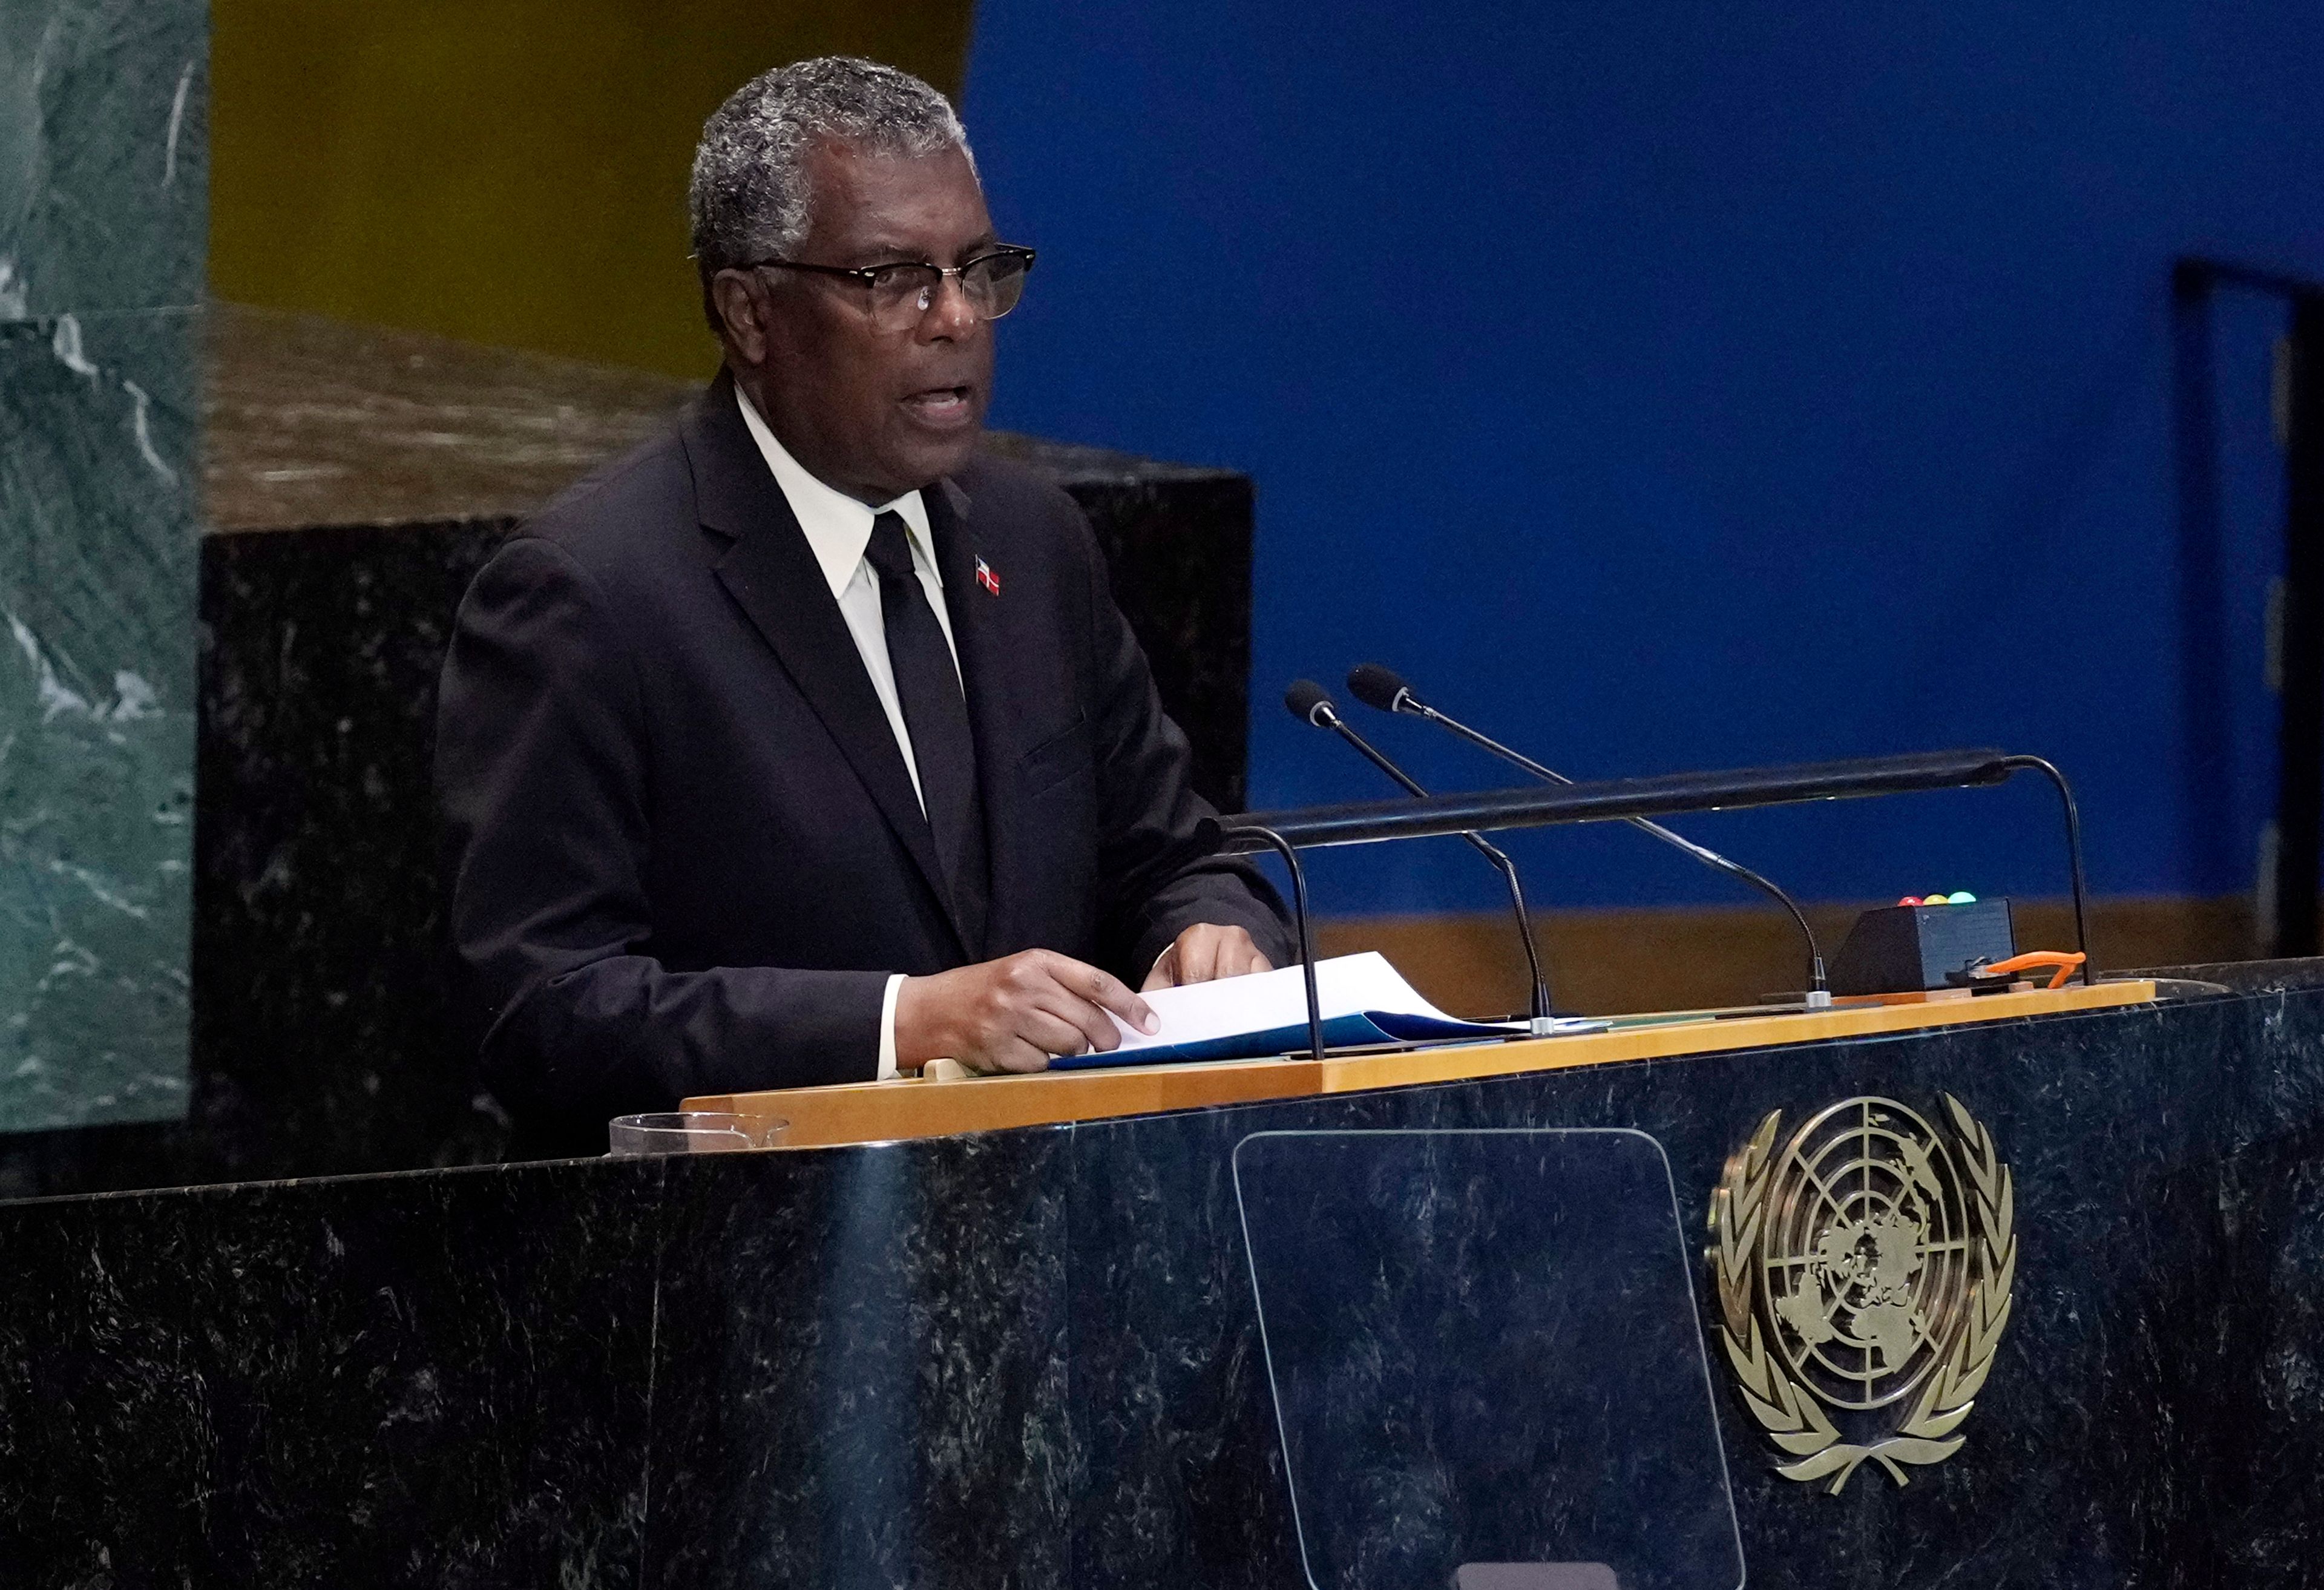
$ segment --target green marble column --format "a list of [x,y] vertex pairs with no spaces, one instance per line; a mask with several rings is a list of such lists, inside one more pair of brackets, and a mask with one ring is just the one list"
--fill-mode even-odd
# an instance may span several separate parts
[[204,0],[0,0],[0,1132],[173,1118],[185,1114],[196,631],[198,326],[207,220],[207,11]]

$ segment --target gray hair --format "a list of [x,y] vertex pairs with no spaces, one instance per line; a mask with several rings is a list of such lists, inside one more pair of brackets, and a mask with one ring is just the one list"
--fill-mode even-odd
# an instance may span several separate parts
[[788,257],[806,237],[810,220],[806,155],[819,143],[836,143],[879,153],[924,156],[956,146],[975,165],[963,127],[947,98],[925,81],[894,68],[858,58],[823,57],[770,69],[737,90],[706,123],[692,169],[688,194],[692,245],[703,275],[759,259]]

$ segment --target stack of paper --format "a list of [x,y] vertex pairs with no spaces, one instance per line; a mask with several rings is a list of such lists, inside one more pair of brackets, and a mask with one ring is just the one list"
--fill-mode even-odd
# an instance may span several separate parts
[[[1262,1057],[1307,1049],[1307,1010],[1302,969],[1295,966],[1272,972],[1148,993],[1143,996],[1160,1021],[1157,1033],[1141,1034],[1115,1020],[1124,1040],[1116,1050],[1056,1058],[1054,1069]],[[1315,969],[1326,1047],[1423,1041],[1472,1041],[1526,1033],[1526,1023],[1471,1022],[1451,1017],[1428,1003],[1376,951],[1318,961]],[[1558,1021],[1557,1031],[1595,1031],[1606,1025],[1601,1020],[1572,1019]]]

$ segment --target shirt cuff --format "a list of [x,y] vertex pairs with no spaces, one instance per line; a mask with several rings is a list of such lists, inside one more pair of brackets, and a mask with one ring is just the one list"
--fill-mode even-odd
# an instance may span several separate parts
[[876,1080],[884,1081],[894,1079],[899,1076],[898,1055],[895,1029],[897,1006],[900,986],[905,978],[901,974],[890,975],[885,986],[880,1026],[881,1038],[877,1063]]

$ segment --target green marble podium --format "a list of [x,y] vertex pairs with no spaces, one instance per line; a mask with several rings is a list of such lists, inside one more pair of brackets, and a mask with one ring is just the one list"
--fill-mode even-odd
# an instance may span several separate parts
[[201,0],[0,0],[0,1132],[178,1118],[187,1105],[188,963],[195,723],[198,431],[195,372],[207,224],[207,10]]

